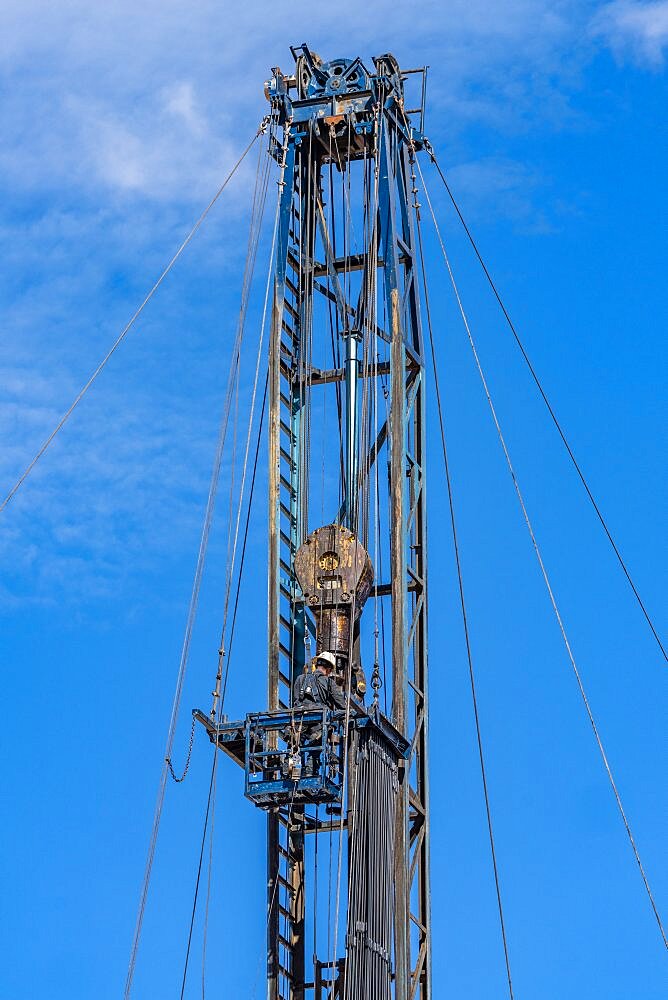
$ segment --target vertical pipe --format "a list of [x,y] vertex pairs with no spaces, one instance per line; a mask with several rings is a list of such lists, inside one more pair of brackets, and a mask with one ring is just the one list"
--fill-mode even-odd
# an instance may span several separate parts
[[359,369],[358,348],[361,334],[354,330],[349,330],[345,337],[346,354],[345,359],[345,393],[346,397],[345,416],[345,485],[346,489],[345,502],[345,524],[353,533],[357,534],[359,461],[358,452],[358,385]]
[[398,288],[391,289],[391,427],[390,431],[391,481],[390,509],[391,535],[392,657],[392,715],[395,726],[402,734],[406,733],[407,674],[406,653],[406,590],[407,584],[406,551],[406,397],[405,385],[406,357],[401,321]]

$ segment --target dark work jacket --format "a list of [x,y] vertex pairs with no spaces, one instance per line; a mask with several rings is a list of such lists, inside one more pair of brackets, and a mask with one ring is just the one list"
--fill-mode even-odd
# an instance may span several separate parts
[[346,710],[346,700],[341,690],[332,676],[327,676],[320,668],[314,671],[302,674],[296,679],[293,689],[293,708],[306,708],[320,706],[325,706],[331,709],[337,709]]

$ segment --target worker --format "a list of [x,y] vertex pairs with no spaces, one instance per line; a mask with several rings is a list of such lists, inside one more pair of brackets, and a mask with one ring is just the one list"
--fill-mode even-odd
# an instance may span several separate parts
[[346,710],[346,700],[333,675],[333,671],[336,666],[336,659],[333,653],[326,651],[316,656],[308,669],[296,679],[293,689],[293,708],[306,708],[323,706],[332,709]]
[[[337,684],[333,673],[336,666],[336,658],[332,652],[324,651],[316,656],[305,668],[303,673],[297,677],[293,687],[293,709],[302,710],[346,710],[346,698]],[[318,766],[319,753],[309,750],[322,744],[323,727],[321,722],[302,724],[297,716],[290,729],[285,731],[283,735],[291,751],[290,761],[300,760],[299,747],[305,749],[303,773],[304,777],[312,777]],[[300,762],[298,773],[302,774]]]

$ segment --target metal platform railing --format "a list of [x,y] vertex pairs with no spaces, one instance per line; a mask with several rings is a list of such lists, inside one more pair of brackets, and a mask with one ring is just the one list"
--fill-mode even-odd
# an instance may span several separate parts
[[[344,764],[347,743],[346,712],[317,708],[248,714],[244,721],[216,723],[199,710],[192,713],[206,728],[212,741],[245,771],[245,795],[261,808],[270,809],[286,805],[329,803],[340,803],[342,799]],[[400,758],[406,755],[409,745],[378,710],[368,713],[358,705],[348,719],[350,729],[360,729],[370,726],[379,733]]]

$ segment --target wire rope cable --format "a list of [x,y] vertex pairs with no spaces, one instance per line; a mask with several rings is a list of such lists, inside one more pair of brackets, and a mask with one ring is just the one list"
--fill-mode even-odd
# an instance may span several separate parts
[[424,144],[440,177],[451,202],[460,221],[511,332],[574,468],[634,595],[665,660],[668,662],[668,653],[659,635],[658,631],[634,582],[624,559],[579,464],[527,352],[476,243],[430,144]]
[[[267,394],[268,378],[265,383],[251,478],[233,612],[223,678],[222,660],[225,655],[225,642],[232,584],[234,578],[241,517],[244,505],[244,497],[253,427],[258,384],[267,316],[268,301],[278,224],[279,198],[276,208],[260,332],[241,478],[239,489],[239,498],[235,517],[231,506],[229,519],[227,581],[225,591],[222,625],[212,713],[219,726],[222,717],[230,668],[230,662],[248,535]],[[205,995],[206,938],[208,926],[213,845],[213,826],[215,814],[215,795],[218,753],[215,744],[211,780],[213,787],[214,802],[211,812],[211,838],[204,922],[202,959],[202,995]],[[209,811],[207,807],[196,887],[183,975],[182,990],[185,986],[194,923],[201,868]],[[269,169],[263,177],[262,203],[266,194]],[[249,250],[254,263],[257,255],[257,241]],[[257,236],[262,217],[262,208],[259,214]]]
[[172,257],[108,351],[79,392],[61,418],[0,504],[0,514],[16,494],[89,389],[123,341],[130,330],[193,238],[220,197],[248,153],[259,137],[266,129],[268,119],[263,119],[261,125],[236,162],[175,253]]
[[[216,703],[219,693],[222,659],[225,653],[225,645],[224,641],[229,609],[230,585],[234,572],[243,498],[245,487],[252,428],[256,403],[258,383],[266,325],[271,275],[277,236],[280,200],[277,200],[269,262],[269,268],[265,291],[262,317],[260,325],[260,333],[250,408],[248,432],[243,462],[239,504],[237,510],[232,544],[232,526],[234,519],[230,508],[228,543],[228,561],[227,574],[228,584],[226,588],[223,613],[223,623],[219,648],[219,663],[214,692],[213,715],[216,716]],[[253,262],[257,254],[257,244],[253,249]],[[263,193],[266,195],[266,182]]]
[[490,847],[508,987],[510,1000],[514,1000],[514,995],[505,921],[492,820],[491,809],[482,739],[467,610],[466,606],[452,483],[445,433],[443,410],[438,371],[424,256],[421,221],[418,211],[417,218],[418,246],[430,347],[436,394],[436,399],[448,497],[449,513],[457,575],[459,596],[476,732],[476,736]]
[[[233,356],[211,477],[183,641],[163,763],[159,784],[149,845],[142,883],[139,904],[125,984],[124,999],[129,1000],[131,993],[156,847],[168,777],[170,772],[171,758],[193,631],[221,469],[233,390],[243,334],[244,324],[243,315],[239,318]],[[264,129],[262,125],[238,162],[237,166]]]
[[[243,536],[232,616],[227,647],[225,641],[230,603],[230,596],[236,561],[236,556],[248,464],[264,338],[266,328],[270,287],[277,238],[280,204],[281,181],[279,181],[277,202],[275,212],[267,278],[265,290],[255,371],[249,415],[248,430],[244,454],[236,521],[230,511],[230,531],[228,542],[231,537],[231,525],[235,522],[233,541],[227,569],[227,583],[225,592],[222,624],[212,714],[218,725],[221,721],[227,690],[239,600],[255,487],[260,445],[265,414],[268,388],[268,372],[265,378],[264,389],[258,426]],[[211,822],[209,861],[203,932],[201,987],[204,999],[206,986],[206,947],[208,927],[211,881],[211,871],[213,860],[213,827],[215,812],[216,767],[218,758],[217,746],[214,746],[214,760],[212,774],[214,797]],[[269,174],[268,168],[263,179],[263,198],[265,197]],[[186,975],[189,955],[187,950],[184,971],[184,984]],[[252,250],[254,260],[257,254],[257,243]],[[190,932],[191,936],[195,910],[193,910]],[[224,672],[221,664],[226,653]],[[199,891],[199,875],[195,892]]]
[[[211,870],[213,858],[213,845],[218,751],[218,747],[214,745],[208,796],[203,826],[202,836],[184,964],[180,996],[183,1000],[192,942],[207,831],[209,827],[210,844],[205,909],[203,924],[202,974],[201,984],[203,999],[205,995],[205,967],[211,882]],[[265,413],[267,383],[265,383],[265,390],[257,433],[255,452],[250,484],[239,570],[236,582],[234,608],[231,626],[228,653],[226,661],[225,677],[217,714],[217,726],[221,724],[223,714],[230,667],[232,646],[236,622],[236,616],[245,562],[246,547],[252,510],[260,444]],[[252,422],[249,426],[249,436],[252,429]],[[240,507],[244,498],[241,492]]]
[[458,307],[467,335],[477,369],[523,516],[548,594],[549,598],[580,693],[627,835],[653,912],[665,946],[668,950],[668,939],[618,790],[583,683],[543,559],[511,459],[476,347],[455,279],[451,264],[447,253],[421,169],[418,163],[423,188]]
[[214,791],[217,760],[217,747],[214,745],[214,749],[207,802],[203,827],[194,894],[189,929],[180,993],[180,1000],[184,998],[187,974],[195,920],[203,862],[204,853],[206,844],[206,838]]

